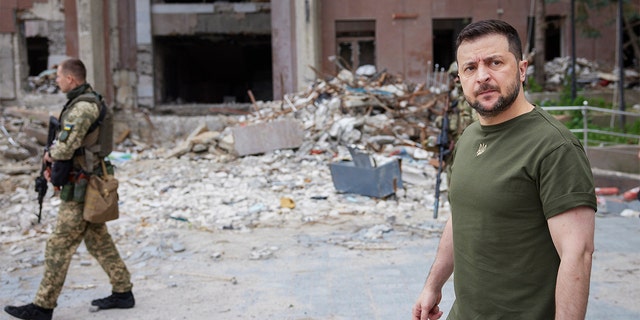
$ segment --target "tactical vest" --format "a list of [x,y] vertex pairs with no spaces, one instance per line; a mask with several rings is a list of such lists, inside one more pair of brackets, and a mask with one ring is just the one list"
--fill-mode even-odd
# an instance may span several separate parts
[[111,108],[107,106],[102,96],[96,92],[85,92],[72,100],[69,106],[81,101],[88,102],[94,104],[100,108],[100,114],[97,120],[91,124],[79,150],[78,158],[83,158],[84,162],[83,169],[92,173],[96,156],[100,159],[108,156],[113,151],[113,112]]

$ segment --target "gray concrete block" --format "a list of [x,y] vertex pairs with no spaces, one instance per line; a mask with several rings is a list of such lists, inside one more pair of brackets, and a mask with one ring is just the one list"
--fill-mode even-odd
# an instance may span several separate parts
[[231,128],[235,143],[235,149],[238,155],[243,156],[245,155],[258,154],[281,149],[297,148],[301,146],[304,138],[304,132],[301,125],[298,121],[290,119],[286,119],[277,121],[246,126]]

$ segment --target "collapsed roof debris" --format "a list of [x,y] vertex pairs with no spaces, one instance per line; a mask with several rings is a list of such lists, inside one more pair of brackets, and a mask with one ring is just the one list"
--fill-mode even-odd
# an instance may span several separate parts
[[[335,77],[316,80],[306,91],[287,95],[283,101],[273,102],[256,101],[251,114],[227,116],[223,118],[226,122],[221,128],[211,128],[203,122],[187,133],[187,137],[133,152],[126,146],[130,136],[117,146],[112,159],[119,169],[116,174],[120,181],[121,219],[134,219],[135,223],[114,231],[116,237],[136,233],[143,239],[150,238],[156,229],[169,229],[186,225],[203,230],[240,230],[291,223],[314,223],[321,220],[360,216],[376,224],[410,225],[431,230],[434,225],[424,227],[424,220],[409,221],[433,203],[432,181],[436,171],[425,161],[426,153],[420,145],[438,128],[432,128],[429,119],[434,118],[442,107],[443,95],[432,94],[421,86],[403,83],[401,78],[382,71],[368,76],[342,71]],[[4,183],[0,194],[6,225],[0,232],[9,242],[34,222],[37,204],[32,185],[40,167],[42,136],[46,135],[46,121],[51,111],[24,107],[3,109],[7,131],[20,146],[31,145],[29,157],[15,157],[3,162],[0,174]],[[335,160],[350,158],[346,147],[355,144],[365,145],[379,164],[379,157],[420,155],[420,159],[403,161],[403,182],[419,184],[421,188],[405,188],[401,190],[402,201],[385,201],[355,194],[338,194],[334,189],[328,164]],[[266,150],[260,155],[238,156],[234,129],[279,121],[301,124],[303,140],[294,150]],[[44,233],[48,233],[60,202],[51,189],[44,204],[43,221]],[[10,157],[8,139],[0,139],[2,156]]]
[[[435,155],[426,147],[440,131],[435,120],[443,111],[447,97],[440,89],[449,86],[447,73],[431,77],[427,84],[413,84],[404,82],[400,76],[377,70],[371,65],[353,71],[343,68],[335,75],[326,75],[316,71],[318,77],[306,90],[285,95],[283,101],[253,101],[250,112],[223,117],[224,124],[217,128],[212,128],[203,122],[190,132],[173,135],[171,140],[145,144],[125,135],[116,140],[120,143],[115,150],[123,152],[130,158],[198,160],[207,159],[214,161],[232,162],[249,155],[260,154],[269,155],[283,148],[294,148],[295,159],[302,161],[312,161],[322,168],[324,179],[331,177],[327,167],[330,162],[352,159],[347,148],[355,145],[368,151],[376,162],[383,163],[390,157],[407,157],[407,161],[402,161],[402,180],[410,185],[419,186],[432,194],[434,171],[427,160]],[[3,112],[3,126],[6,130],[0,142],[0,153],[10,161],[4,161],[0,171],[0,175],[18,176],[37,173],[46,131],[46,120],[52,111],[22,107],[4,107]],[[260,144],[263,149],[240,154],[238,147],[255,147],[256,142],[246,138],[237,140],[233,135],[241,129],[285,120],[288,124],[299,123],[303,131],[284,131],[284,142],[295,141],[290,146]],[[10,193],[20,187],[30,189],[25,183],[32,183],[29,178],[19,183],[2,185],[3,192]],[[153,125],[154,130],[161,131],[163,126]],[[64,96],[58,93],[55,98],[64,101]],[[594,75],[593,70],[589,69],[583,74]],[[288,152],[284,159],[292,158]],[[152,122],[157,118],[146,118]]]
[[[583,58],[576,58],[576,82],[580,85],[587,88],[610,87],[614,87],[618,79],[618,69],[617,67],[610,71],[606,71],[595,62],[589,61]],[[553,91],[559,91],[566,83],[569,80],[571,68],[571,57],[559,57],[545,63],[546,90]],[[640,74],[635,70],[628,68],[624,70],[624,80],[626,88],[636,87],[640,85]],[[527,71],[529,75],[533,74],[534,70],[533,66],[529,66]]]
[[32,76],[28,77],[28,85],[31,90],[38,93],[46,93],[51,94],[59,92],[59,88],[57,87],[56,80],[57,64],[48,69],[44,70],[36,76]]
[[[232,230],[242,235],[256,228],[277,227],[298,227],[316,224],[340,227],[325,239],[312,240],[356,250],[395,250],[399,245],[392,240],[393,233],[436,237],[448,215],[431,220],[428,211],[435,203],[434,186],[436,171],[427,161],[432,155],[423,145],[439,131],[434,121],[444,106],[443,94],[433,93],[424,86],[404,83],[400,77],[370,70],[367,75],[342,71],[337,76],[317,80],[305,91],[287,95],[283,101],[255,102],[251,114],[219,117],[219,126],[206,117],[192,117],[188,126],[186,117],[165,121],[165,116],[151,117],[157,136],[161,130],[171,131],[171,139],[139,142],[131,135],[123,135],[112,157],[120,184],[120,219],[109,223],[110,232],[128,263],[138,270],[168,261],[191,259],[200,251],[208,253],[212,261],[231,260],[218,244],[204,250],[184,242],[180,231],[226,232]],[[33,225],[38,206],[32,184],[39,170],[48,116],[60,112],[28,107],[6,107],[1,110],[4,130],[0,137],[0,153],[4,158],[0,166],[0,244],[8,248],[3,270],[9,273],[41,266],[43,262],[41,243],[53,230],[60,201],[51,188],[45,198],[42,223]],[[366,149],[372,156],[366,159],[380,167],[390,157],[402,158],[401,180],[392,185],[397,197],[381,199],[386,193],[373,197],[335,192],[329,164],[352,158],[347,149],[354,144]],[[234,140],[234,130],[280,121],[301,124],[303,139],[296,148],[239,156],[237,151],[238,143],[254,143]],[[268,238],[245,254],[249,260],[275,259],[289,248],[274,246]],[[64,104],[64,95],[48,95],[58,107]],[[90,257],[82,247],[76,255],[76,262]],[[448,204],[443,201],[441,212],[447,212]],[[395,167],[391,176],[397,177]]]
[[337,76],[326,80],[320,79],[315,82],[304,92],[285,96],[284,101],[278,105],[273,103],[259,109],[257,114],[245,117],[247,122],[263,121],[283,116],[290,116],[302,121],[306,134],[305,145],[301,146],[304,151],[316,150],[335,151],[338,145],[348,146],[354,144],[359,144],[379,153],[387,146],[397,145],[420,146],[429,137],[440,130],[431,126],[431,122],[444,108],[445,95],[434,94],[419,85],[405,84],[400,78],[384,72],[378,72],[370,76],[358,75],[343,68]]
[[[214,139],[207,140],[213,145],[196,147],[201,151],[216,148],[229,149],[221,142],[226,141],[235,145],[234,154],[241,155],[256,153],[248,150],[254,150],[258,142],[245,139],[238,140],[233,136],[243,132],[238,128],[271,122],[280,119],[290,119],[298,121],[303,129],[304,138],[298,149],[302,153],[338,153],[339,146],[345,147],[356,144],[377,153],[392,153],[394,148],[404,147],[424,155],[423,147],[431,136],[435,136],[440,132],[433,120],[444,111],[446,93],[433,93],[422,85],[404,83],[401,78],[382,71],[367,75],[356,73],[343,69],[336,76],[325,79],[318,79],[305,91],[286,95],[282,101],[254,102],[251,114],[238,116],[236,122],[231,124]],[[186,141],[178,144],[167,156],[181,156],[188,152],[195,152],[196,145],[187,141],[206,131],[206,126],[188,136]],[[297,139],[298,130],[285,130],[283,140]],[[279,149],[277,144],[270,149],[260,150],[264,152]]]

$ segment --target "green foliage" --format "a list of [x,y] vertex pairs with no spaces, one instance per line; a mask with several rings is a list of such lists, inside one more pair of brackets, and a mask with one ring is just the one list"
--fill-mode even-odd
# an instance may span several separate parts
[[527,90],[531,92],[542,92],[545,90],[544,89],[541,85],[536,82],[535,77],[529,76],[526,82]]
[[[608,134],[589,132],[587,136],[590,146],[606,144],[604,145],[629,144],[634,145],[638,143],[638,139],[614,136]],[[625,131],[615,128],[603,127],[591,124],[588,124],[588,129],[607,131],[637,135],[640,134],[640,121],[636,121],[631,124],[626,126],[627,129]],[[583,138],[583,132],[579,132],[575,134],[579,139]],[[581,123],[579,128],[583,128]]]

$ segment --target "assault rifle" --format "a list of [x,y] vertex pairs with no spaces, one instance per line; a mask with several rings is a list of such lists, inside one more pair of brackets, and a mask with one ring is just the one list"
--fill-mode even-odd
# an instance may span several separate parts
[[[44,176],[44,172],[51,167],[51,163],[46,163],[43,158],[40,174],[35,180],[35,190],[38,194],[39,211],[36,215],[38,218],[38,223],[42,222],[41,221],[41,217],[43,202],[44,197],[48,189],[48,182]],[[58,119],[53,116],[50,116],[49,123],[48,131],[47,142],[43,155],[47,153],[52,144],[55,139],[60,126]]]
[[438,170],[436,178],[435,192],[434,213],[433,218],[436,219],[438,215],[439,202],[440,192],[441,176],[443,169],[444,165],[444,159],[451,151],[450,141],[449,136],[449,114],[451,109],[455,108],[455,104],[457,104],[457,100],[454,100],[454,105],[450,107],[449,96],[447,93],[447,97],[445,101],[445,109],[442,116],[442,122],[441,131],[437,139],[436,146],[439,150],[438,155]]

